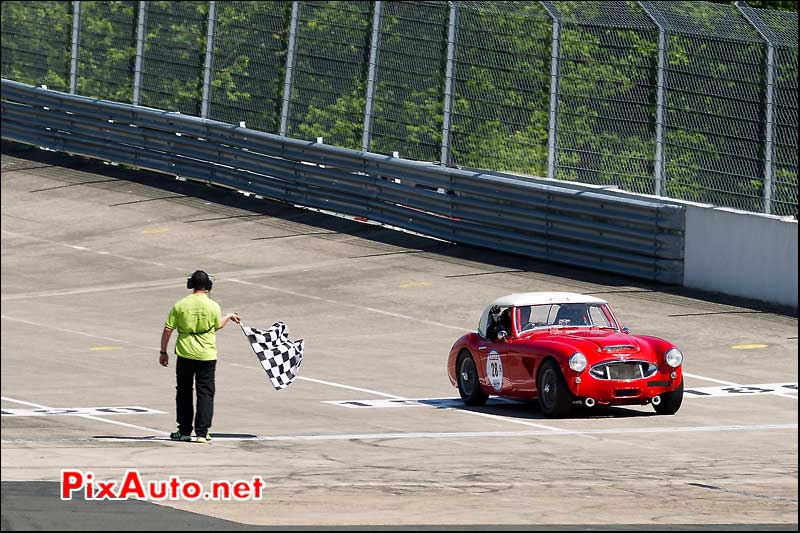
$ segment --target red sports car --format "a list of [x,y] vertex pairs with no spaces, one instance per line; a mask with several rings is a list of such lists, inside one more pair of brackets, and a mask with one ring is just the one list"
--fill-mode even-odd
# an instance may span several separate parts
[[521,399],[538,399],[542,412],[549,417],[567,416],[576,403],[591,407],[597,404],[608,405],[652,404],[657,414],[674,414],[679,410],[683,398],[682,353],[672,344],[659,338],[632,334],[620,325],[607,302],[596,297],[572,293],[535,292],[514,294],[500,298],[487,307],[481,317],[477,332],[464,335],[454,345],[449,354],[448,372],[452,385],[457,386],[464,403],[473,406],[484,405],[490,395]]

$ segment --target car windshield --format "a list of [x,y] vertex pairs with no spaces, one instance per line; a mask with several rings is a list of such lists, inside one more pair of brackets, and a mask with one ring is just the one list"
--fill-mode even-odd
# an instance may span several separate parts
[[612,313],[607,305],[594,303],[564,303],[560,304],[550,304],[523,306],[515,307],[515,318],[519,333],[555,327],[569,327],[618,329]]

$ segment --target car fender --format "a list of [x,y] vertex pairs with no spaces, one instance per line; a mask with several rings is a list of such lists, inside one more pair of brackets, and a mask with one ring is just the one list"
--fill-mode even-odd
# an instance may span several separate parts
[[[655,358],[659,367],[663,371],[672,371],[672,367],[669,367],[666,363],[664,355],[667,351],[673,348],[678,348],[673,343],[657,337],[637,335],[636,339],[640,341],[644,345],[648,346],[651,352]],[[682,371],[683,363],[675,370],[682,375]]]
[[483,368],[485,362],[482,363],[479,351],[477,348],[480,337],[475,333],[468,333],[459,338],[454,344],[450,351],[448,359],[448,376],[452,385],[457,387],[457,370],[456,365],[460,354],[463,350],[467,350],[472,356],[475,361],[479,377],[482,388],[485,384],[485,372]]

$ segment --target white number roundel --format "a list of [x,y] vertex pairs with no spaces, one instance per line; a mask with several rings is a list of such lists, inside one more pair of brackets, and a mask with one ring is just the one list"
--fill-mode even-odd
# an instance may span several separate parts
[[495,391],[499,391],[502,387],[503,377],[503,369],[501,359],[497,351],[491,351],[488,355],[486,367],[486,374],[491,384]]

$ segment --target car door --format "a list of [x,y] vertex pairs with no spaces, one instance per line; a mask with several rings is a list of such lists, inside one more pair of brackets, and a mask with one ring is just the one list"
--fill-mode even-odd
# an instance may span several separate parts
[[490,394],[503,395],[513,391],[513,380],[509,373],[513,367],[511,356],[512,350],[510,346],[513,341],[499,342],[482,338],[478,348],[480,355],[478,364],[482,366],[481,371],[486,377],[486,383],[491,387]]
[[[508,365],[508,375],[511,382],[511,393],[515,396],[528,398],[536,394],[536,369],[541,359],[530,336],[526,335],[521,339],[517,339],[509,343],[507,357]],[[520,313],[515,314],[515,328],[521,331],[527,321],[536,324],[547,324],[548,319],[552,306],[548,305],[539,305],[528,309],[522,308]]]

